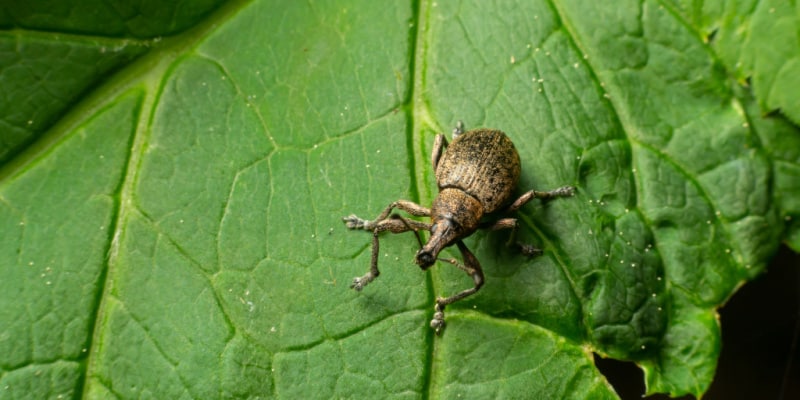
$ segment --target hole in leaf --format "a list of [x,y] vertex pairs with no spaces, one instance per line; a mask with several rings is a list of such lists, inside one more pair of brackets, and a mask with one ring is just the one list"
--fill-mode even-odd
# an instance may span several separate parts
[[714,381],[704,399],[746,398],[800,399],[800,319],[800,256],[783,245],[764,274],[743,286],[720,311],[722,334],[722,349]]
[[[783,245],[765,274],[743,286],[720,311],[723,343],[715,378],[703,399],[761,398],[776,399],[800,399],[800,256]],[[594,358],[595,364],[615,389],[622,399],[641,399],[645,389],[643,373],[634,363],[602,358],[595,354]],[[653,395],[645,399],[669,399],[663,395]]]
[[[645,391],[644,376],[643,372],[637,367],[635,363],[604,358],[594,353],[594,361],[596,366],[611,384],[622,400],[642,399],[653,400],[672,399],[671,397],[661,394],[643,397]],[[679,399],[693,399],[692,395],[678,398]]]

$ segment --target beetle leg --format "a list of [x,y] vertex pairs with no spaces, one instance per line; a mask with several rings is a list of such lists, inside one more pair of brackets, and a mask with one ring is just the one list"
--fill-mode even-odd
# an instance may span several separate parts
[[[543,254],[543,250],[532,245],[519,242],[514,243],[519,247],[520,251],[525,255],[530,256],[538,256]],[[510,246],[511,242],[509,242]]]
[[419,221],[410,220],[396,214],[392,214],[389,219],[385,219],[377,223],[373,231],[373,238],[371,255],[370,270],[363,276],[354,278],[350,288],[360,291],[369,283],[379,276],[380,272],[377,265],[379,253],[379,236],[381,232],[388,231],[395,233],[402,233],[410,230],[415,232],[419,241],[417,230],[430,230],[430,224]]
[[415,203],[405,200],[397,200],[389,205],[376,219],[372,220],[363,219],[351,214],[352,215],[343,218],[343,220],[349,229],[361,229],[371,231],[375,229],[381,221],[385,221],[395,207],[415,216],[430,216],[430,209],[421,206]]
[[[441,157],[443,150],[448,144],[447,140],[443,134],[437,134],[434,143],[431,158],[434,172],[437,170],[438,162]],[[464,125],[462,121],[458,121],[455,127],[452,132],[452,139],[455,140],[459,136],[464,133]]]
[[389,231],[396,234],[410,231],[429,230],[431,225],[430,223],[409,219],[397,214],[391,214],[388,218],[378,222],[375,230],[380,231],[378,232]]
[[373,238],[371,259],[370,270],[364,275],[360,277],[355,277],[350,287],[351,288],[357,291],[361,291],[365,286],[379,276],[380,272],[377,266],[377,263],[379,251],[379,232],[377,228],[373,233]]
[[487,229],[491,231],[506,229],[516,229],[517,225],[517,218],[503,218],[496,221],[485,224],[480,227],[482,229]]
[[510,229],[512,230],[508,240],[506,246],[510,247],[516,245],[524,255],[531,256],[540,255],[544,252],[542,250],[531,245],[519,242],[515,242],[515,239],[518,226],[518,222],[516,218],[502,218],[492,223],[488,223],[482,226],[481,229],[487,229],[493,231],[504,229]]
[[419,229],[430,231],[431,224],[405,218],[397,214],[392,214],[390,217],[393,219],[398,220],[409,230],[413,231],[421,249],[424,245],[422,239],[419,234]]
[[453,140],[454,140],[459,136],[464,133],[464,126],[463,122],[459,120],[456,124],[455,128],[453,129],[452,136]]
[[464,263],[462,264],[453,259],[449,260],[443,260],[450,262],[460,269],[464,271],[473,278],[474,283],[474,287],[464,290],[457,294],[446,298],[436,298],[434,315],[430,325],[438,335],[445,324],[444,317],[444,310],[446,306],[471,295],[477,292],[482,286],[484,282],[484,276],[479,262],[477,259],[460,239],[456,243],[462,255]]
[[566,186],[550,191],[539,191],[531,190],[525,193],[512,203],[504,212],[509,213],[516,211],[532,199],[536,198],[543,199],[543,200],[558,197],[569,197],[574,195],[575,188],[571,186]]
[[360,291],[365,286],[379,276],[380,272],[377,265],[379,250],[379,234],[385,231],[389,231],[393,233],[401,233],[411,230],[415,232],[419,241],[421,241],[417,233],[418,230],[430,230],[430,224],[424,222],[407,219],[397,214],[390,214],[394,208],[398,208],[411,214],[417,216],[430,216],[430,210],[415,203],[404,200],[399,200],[392,203],[374,220],[366,220],[353,215],[342,218],[349,229],[361,229],[373,232],[373,238],[370,270],[363,276],[354,278],[351,288]]
[[446,147],[448,143],[444,135],[442,134],[437,134],[434,141],[431,157],[432,164],[434,172],[436,171],[440,157],[441,157],[444,147]]

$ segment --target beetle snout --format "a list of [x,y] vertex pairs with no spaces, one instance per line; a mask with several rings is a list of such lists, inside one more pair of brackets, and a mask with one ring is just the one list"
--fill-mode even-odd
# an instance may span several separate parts
[[420,266],[421,269],[425,270],[434,264],[436,260],[436,256],[431,252],[425,249],[420,249],[417,253],[415,257],[415,263]]

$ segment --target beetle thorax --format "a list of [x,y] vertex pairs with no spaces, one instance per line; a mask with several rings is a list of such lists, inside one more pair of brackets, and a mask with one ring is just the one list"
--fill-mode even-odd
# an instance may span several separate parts
[[469,235],[476,230],[484,211],[481,203],[476,199],[462,190],[455,188],[444,188],[439,193],[433,203],[431,210],[432,225],[430,230],[431,235],[428,241],[416,254],[415,261],[422,269],[432,266],[442,249]]

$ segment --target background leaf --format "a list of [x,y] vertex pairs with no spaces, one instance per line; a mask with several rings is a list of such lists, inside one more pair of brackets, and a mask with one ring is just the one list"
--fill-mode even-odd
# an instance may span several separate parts
[[[634,361],[645,371],[648,392],[702,395],[712,380],[721,343],[716,311],[742,284],[761,273],[782,240],[799,249],[800,142],[795,58],[797,14],[778,3],[714,5],[635,1],[608,7],[577,2],[292,3],[263,1],[191,6],[102,4],[68,7],[46,3],[0,6],[0,116],[0,223],[4,238],[0,250],[0,389],[11,398],[255,397],[615,398],[614,390],[593,365],[592,354]],[[433,299],[469,287],[470,279],[446,264],[422,274],[410,261],[417,246],[409,234],[381,238],[381,277],[359,294],[346,287],[369,267],[370,234],[347,232],[340,218],[351,213],[371,218],[398,197],[429,204],[437,193],[429,159],[434,134],[449,131],[456,121],[505,130],[514,141],[524,163],[520,190],[578,186],[575,198],[530,203],[520,211],[520,238],[544,248],[544,256],[530,259],[506,250],[504,235],[477,233],[466,241],[483,264],[488,281],[480,293],[448,308],[447,330],[437,338],[428,327]]]

